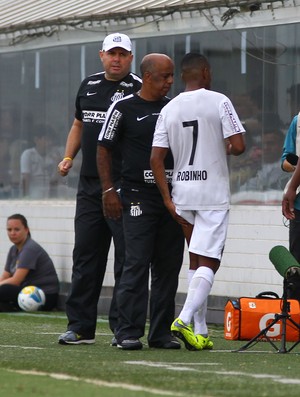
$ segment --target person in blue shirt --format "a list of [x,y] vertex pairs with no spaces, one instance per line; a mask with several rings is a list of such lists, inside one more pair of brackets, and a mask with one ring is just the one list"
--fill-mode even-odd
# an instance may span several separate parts
[[[300,142],[297,144],[298,115],[295,115],[290,125],[285,139],[281,161],[281,166],[284,171],[292,173],[296,168],[298,158],[297,153],[300,149]],[[289,221],[289,250],[298,262],[300,262],[300,243],[299,245],[300,237],[300,195],[297,190],[295,197],[293,208],[294,215],[292,218],[288,217]],[[300,300],[300,274],[294,274],[288,279],[290,287],[288,293],[288,297],[291,298]],[[284,211],[282,215],[286,215]],[[297,145],[299,149],[297,151]]]

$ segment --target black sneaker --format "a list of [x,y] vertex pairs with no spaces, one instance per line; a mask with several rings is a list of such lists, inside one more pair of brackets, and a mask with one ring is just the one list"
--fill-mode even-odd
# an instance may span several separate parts
[[69,330],[59,336],[58,341],[59,344],[69,344],[73,345],[84,344],[93,344],[95,343],[95,339],[93,338],[87,338],[82,335],[78,334],[73,331]]
[[175,338],[172,338],[171,336],[170,340],[163,342],[159,342],[149,343],[149,347],[153,348],[168,349],[180,349],[181,347],[181,345],[179,341]]
[[139,339],[135,338],[129,338],[131,339],[126,339],[121,342],[119,342],[117,343],[117,347],[124,350],[139,350],[143,348],[143,346]]
[[117,347],[117,343],[118,345],[116,337],[114,335],[111,341],[111,346],[113,347]]

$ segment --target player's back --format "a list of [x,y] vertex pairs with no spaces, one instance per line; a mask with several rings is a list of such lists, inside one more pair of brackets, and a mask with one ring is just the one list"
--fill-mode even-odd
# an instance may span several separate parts
[[181,168],[187,165],[198,168],[207,165],[207,161],[214,161],[225,155],[224,150],[224,140],[222,128],[220,108],[222,103],[226,97],[222,94],[202,89],[185,92],[180,94],[167,105],[164,112],[165,118],[165,125],[168,132],[169,143],[173,154],[176,168]]

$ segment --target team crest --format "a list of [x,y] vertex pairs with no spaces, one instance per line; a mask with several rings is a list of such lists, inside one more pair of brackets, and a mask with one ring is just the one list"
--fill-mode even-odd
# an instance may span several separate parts
[[114,36],[113,38],[113,42],[116,42],[121,43],[122,41],[122,40],[121,36]]
[[131,216],[135,217],[140,216],[142,215],[142,211],[140,207],[140,203],[134,204],[135,203],[131,203],[130,213],[130,217]]
[[123,98],[124,96],[124,91],[117,91],[117,93],[116,91],[112,97],[111,96],[111,101],[114,102],[119,100]]

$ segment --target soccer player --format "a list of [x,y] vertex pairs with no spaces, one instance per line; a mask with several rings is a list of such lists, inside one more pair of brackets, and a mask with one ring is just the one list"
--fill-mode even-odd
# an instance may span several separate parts
[[[244,129],[229,99],[224,95],[210,90],[211,76],[210,65],[205,57],[196,53],[190,53],[185,55],[182,61],[182,78],[185,84],[185,91],[172,100],[162,110],[158,120],[154,136],[151,158],[151,165],[157,185],[162,195],[165,205],[173,216],[182,226],[189,249],[193,274],[189,285],[187,297],[182,310],[171,326],[172,333],[182,339],[189,350],[211,349],[214,345],[208,336],[206,320],[207,300],[214,280],[214,276],[219,267],[224,247],[228,224],[230,191],[226,153],[236,155],[243,153],[245,149],[243,135]],[[166,181],[164,161],[170,148],[174,159],[174,166],[172,182],[172,197]],[[197,322],[193,331],[190,325],[195,314]]]
[[[178,282],[178,275],[182,264],[184,243],[184,237],[180,227],[171,216],[165,207],[154,180],[150,166],[150,156],[155,126],[159,113],[169,100],[165,97],[173,82],[173,61],[165,54],[148,54],[143,59],[140,66],[143,83],[140,91],[117,102],[111,106],[99,137],[98,154],[98,168],[103,188],[103,203],[104,213],[107,219],[119,219],[123,213],[124,232],[126,251],[125,261],[117,294],[119,320],[117,332],[117,346],[124,350],[137,350],[144,347],[139,339],[144,335],[148,304],[148,290],[149,268],[151,271],[150,324],[148,343],[150,347],[166,349],[180,349],[180,343],[171,335],[170,326],[174,318],[175,306],[175,298]],[[111,153],[115,146],[120,146],[122,154],[122,184],[120,197],[113,185],[111,162]],[[167,157],[166,164],[169,174],[173,164],[171,157]]]

